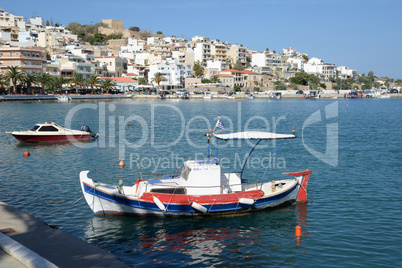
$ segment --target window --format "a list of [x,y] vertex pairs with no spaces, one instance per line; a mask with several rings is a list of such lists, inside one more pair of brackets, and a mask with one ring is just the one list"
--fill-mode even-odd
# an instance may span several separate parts
[[43,126],[37,131],[47,131],[56,132],[59,130],[53,126]]

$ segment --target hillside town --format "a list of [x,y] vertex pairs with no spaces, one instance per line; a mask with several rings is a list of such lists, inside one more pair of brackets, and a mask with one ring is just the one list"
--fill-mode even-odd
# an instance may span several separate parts
[[[10,70],[10,66],[18,67],[23,73],[36,75],[45,74],[61,79],[59,84],[51,86],[43,82],[41,88],[72,90],[72,89],[100,87],[100,82],[108,82],[110,87],[125,93],[155,88],[167,90],[190,89],[194,90],[206,87],[212,91],[227,88],[237,91],[255,91],[301,89],[290,83],[297,73],[304,72],[308,75],[314,75],[319,79],[314,88],[333,89],[333,85],[337,85],[336,81],[356,81],[359,76],[356,70],[343,66],[326,63],[321,59],[298,51],[294,48],[284,48],[280,52],[267,49],[263,51],[253,50],[242,44],[234,44],[197,35],[190,40],[173,36],[167,37],[160,32],[155,34],[148,31],[126,29],[123,20],[103,19],[96,32],[102,36],[114,35],[121,38],[108,40],[104,42],[85,42],[65,26],[46,21],[40,17],[35,17],[25,20],[23,16],[18,16],[0,9],[0,75],[4,77]],[[376,82],[381,86],[396,87],[393,82],[376,78]],[[9,86],[14,86],[14,93],[18,92],[15,87],[24,85],[13,85],[14,81],[9,81]],[[38,91],[32,84],[32,92]],[[348,84],[344,82],[344,90]],[[361,87],[355,85],[356,90]],[[36,87],[41,87],[39,82]],[[374,86],[374,80],[370,86]]]

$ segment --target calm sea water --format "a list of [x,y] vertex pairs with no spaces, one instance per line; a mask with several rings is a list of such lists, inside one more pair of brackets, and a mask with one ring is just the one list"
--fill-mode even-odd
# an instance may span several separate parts
[[[163,264],[168,265],[203,267],[208,266],[225,267],[229,266],[372,267],[399,267],[402,262],[402,188],[401,183],[402,143],[402,99],[374,100],[322,100],[168,101],[148,101],[43,103],[0,103],[0,200],[14,206],[116,255],[126,263],[137,267]],[[175,173],[183,160],[208,156],[205,132],[214,127],[218,115],[222,117],[226,132],[253,129],[290,133],[294,127],[299,138],[286,141],[266,168],[269,158],[280,142],[262,142],[254,152],[244,173],[250,181],[279,178],[282,172],[299,171],[312,168],[308,189],[310,200],[307,205],[293,205],[278,209],[237,216],[206,218],[119,218],[94,216],[82,197],[78,177],[81,170],[90,170],[89,176],[100,181],[115,184],[121,178],[126,185],[133,184],[139,173]],[[22,145],[3,131],[29,129],[36,123],[51,121],[77,129],[84,123],[102,134],[97,142],[78,146],[62,144],[44,145]],[[220,140],[218,153],[225,170],[240,171],[245,155],[253,147],[247,142],[225,144]],[[302,226],[302,240],[295,241],[294,232],[297,225]],[[216,156],[215,142],[211,142],[211,155]],[[119,169],[118,164],[122,158],[127,166]],[[23,151],[30,151],[30,157],[22,157]]]

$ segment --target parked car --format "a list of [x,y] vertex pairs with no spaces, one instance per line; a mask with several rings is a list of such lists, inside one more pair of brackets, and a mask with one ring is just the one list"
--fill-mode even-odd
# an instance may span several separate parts
[[397,89],[391,89],[390,88],[389,93],[399,93]]
[[304,94],[303,90],[299,90],[295,93],[298,94]]

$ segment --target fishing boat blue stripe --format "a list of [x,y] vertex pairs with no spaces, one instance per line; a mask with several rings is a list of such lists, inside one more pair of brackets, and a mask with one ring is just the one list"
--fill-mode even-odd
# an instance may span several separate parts
[[[138,200],[134,200],[107,193],[103,191],[94,188],[84,183],[84,191],[88,193],[99,197],[114,203],[121,204],[131,207],[141,209],[146,209],[151,210],[160,211],[159,207],[154,203],[150,202],[146,202]],[[208,205],[204,205],[208,210],[209,213],[218,212],[224,212],[242,209],[246,209],[254,206],[258,206],[273,202],[278,200],[286,196],[296,189],[297,185],[296,183],[295,186],[288,190],[278,195],[256,200],[255,205],[249,205],[237,203],[223,204]],[[176,204],[166,204],[167,212],[188,213],[194,213],[199,211],[193,209],[190,205]]]

